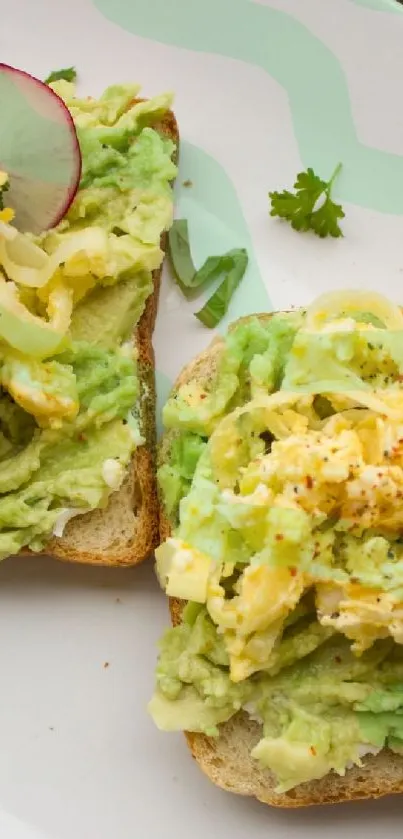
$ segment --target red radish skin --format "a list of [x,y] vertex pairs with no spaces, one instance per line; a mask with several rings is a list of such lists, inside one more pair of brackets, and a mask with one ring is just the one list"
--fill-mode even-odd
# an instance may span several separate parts
[[15,224],[21,232],[27,231],[37,234],[58,224],[66,214],[78,190],[81,176],[81,153],[73,118],[62,100],[48,85],[26,72],[0,62],[0,111],[2,115],[0,126],[0,168],[9,174],[10,188],[7,194],[7,203],[15,212]]

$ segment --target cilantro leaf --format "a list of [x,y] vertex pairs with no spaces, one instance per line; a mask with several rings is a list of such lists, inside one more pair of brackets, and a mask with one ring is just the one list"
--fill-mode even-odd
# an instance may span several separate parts
[[294,229],[305,232],[311,230],[317,235],[323,238],[329,235],[336,238],[343,235],[338,221],[346,216],[341,206],[333,201],[331,195],[333,184],[342,167],[339,163],[329,181],[324,181],[310,168],[298,174],[294,186],[295,193],[288,190],[281,192],[274,191],[269,193],[271,204],[270,215],[279,217],[289,221]]
[[346,216],[340,204],[335,204],[328,195],[325,201],[321,207],[311,214],[310,221],[312,230],[319,236],[323,238],[329,235],[335,238],[341,237],[343,234],[339,226],[338,221]]
[[63,80],[70,82],[76,81],[77,75],[76,69],[73,67],[52,71],[49,75],[45,80],[45,84],[49,84],[56,81]]

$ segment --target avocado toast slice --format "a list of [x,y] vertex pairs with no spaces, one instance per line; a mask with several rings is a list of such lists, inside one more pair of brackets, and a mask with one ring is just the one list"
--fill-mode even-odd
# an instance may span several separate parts
[[50,281],[29,296],[4,267],[5,279],[13,280],[35,325],[44,323],[55,284],[60,292],[55,313],[63,324],[71,314],[67,335],[54,357],[36,358],[27,345],[17,356],[14,349],[3,347],[0,435],[3,476],[0,503],[8,513],[0,533],[0,555],[44,553],[66,561],[101,565],[135,565],[149,555],[158,539],[155,473],[155,389],[152,338],[157,309],[167,230],[172,222],[173,188],[180,136],[168,93],[150,100],[138,99],[139,85],[112,86],[98,99],[77,99],[74,85],[61,81],[51,85],[64,100],[73,116],[82,152],[83,168],[79,192],[62,224],[34,239],[50,264],[56,267]]
[[[385,747],[368,748],[362,760],[348,762],[342,774],[331,772],[281,791],[275,773],[251,755],[262,737],[262,722],[252,708],[236,710],[216,727],[210,722],[212,731],[184,731],[192,754],[211,781],[227,791],[249,796],[276,807],[289,808],[377,797],[403,792],[403,759],[392,737],[394,751]],[[188,653],[185,646],[182,658],[176,658],[180,642],[167,634],[161,643],[160,660],[157,669],[157,682],[166,689],[165,697],[171,697],[169,712],[158,695],[150,702],[150,711],[158,725],[165,730],[176,730],[184,727],[175,723],[174,710],[178,687],[177,678],[181,679],[184,696],[192,683],[192,655],[199,650],[202,658],[197,660],[204,665],[206,656],[210,672],[208,684],[215,678],[211,663],[219,664],[217,679],[222,679],[222,644],[208,632],[203,638],[196,626],[200,607],[170,595],[170,609],[172,624],[176,631],[183,626],[190,635]],[[184,452],[184,431],[202,436],[201,429],[190,430],[189,414],[182,413],[183,426],[169,421],[159,452],[160,492],[160,539],[162,543],[178,533],[179,516],[178,503],[188,495],[194,471],[200,461],[208,435],[204,435],[203,444],[192,441],[188,444],[187,461],[182,456],[181,489],[172,486],[173,467],[178,461],[178,452]],[[214,386],[225,349],[225,341],[220,338],[213,341],[210,347],[184,369],[176,383],[171,397],[180,399],[179,392],[184,387],[188,405],[195,405],[196,398],[202,396],[203,401]],[[163,587],[169,578],[168,565],[161,555],[159,574]],[[263,325],[268,323],[273,315],[259,315],[241,320],[245,325],[254,321]],[[332,656],[332,637],[323,644],[325,659]],[[180,560],[182,568],[191,567],[185,548]],[[187,720],[192,716],[184,701],[180,714]],[[321,689],[318,669],[315,684],[315,692]],[[368,670],[376,675],[377,665],[375,660]],[[349,731],[347,727],[341,730],[347,740]],[[314,745],[309,760],[317,756]],[[232,403],[231,408],[242,402],[242,398]],[[336,654],[337,663],[341,665],[341,655]],[[288,764],[292,766],[292,757],[288,756]],[[394,646],[399,657],[399,646]],[[303,618],[299,625],[305,627]],[[230,328],[235,329],[240,322]]]
[[[136,449],[122,487],[110,496],[107,507],[73,519],[68,523],[62,537],[51,539],[46,552],[61,560],[98,565],[113,565],[128,566],[138,564],[150,555],[158,543],[158,504],[155,472],[156,458],[156,438],[155,417],[156,413],[155,362],[152,339],[158,307],[158,301],[163,267],[162,263],[160,267],[152,272],[153,291],[146,301],[144,311],[133,333],[133,342],[138,351],[138,373],[141,391],[139,421],[140,432],[145,439],[145,443]],[[179,134],[176,118],[171,110],[153,128],[175,144],[174,163],[178,161],[179,143]],[[161,248],[165,253],[167,240],[164,233],[161,239]]]

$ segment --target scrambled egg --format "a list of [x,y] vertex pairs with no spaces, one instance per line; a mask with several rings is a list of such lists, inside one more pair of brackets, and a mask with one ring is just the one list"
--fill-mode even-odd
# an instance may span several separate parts
[[40,426],[50,425],[57,428],[63,418],[73,419],[77,416],[79,409],[79,400],[75,377],[72,371],[55,361],[39,362],[29,357],[8,351],[3,362],[1,377],[2,384],[17,403],[35,418]]
[[[288,401],[275,396],[249,403],[223,419],[209,441],[207,457],[196,471],[177,534],[156,551],[161,580],[169,594],[203,602],[224,640],[229,657],[231,679],[236,682],[270,665],[270,655],[284,632],[285,621],[306,591],[314,589],[318,621],[342,633],[352,640],[358,655],[380,638],[391,637],[403,644],[403,547],[399,540],[403,524],[403,392],[399,390],[390,397],[378,395],[348,395],[349,409],[321,421],[314,411],[313,398],[288,395]],[[249,560],[242,565],[223,537],[224,533],[236,534],[248,553]],[[274,438],[269,452],[257,448],[261,433],[268,430]],[[208,505],[202,503],[207,475],[212,484]],[[207,532],[211,541],[217,532],[215,558],[208,550]]]
[[275,568],[264,565],[255,566],[249,565],[239,579],[235,587],[236,595],[231,599],[226,601],[224,588],[217,582],[212,580],[208,587],[206,603],[209,614],[222,633],[230,660],[231,674],[233,681],[240,681],[244,679],[265,663],[281,633],[284,619],[299,601],[304,588],[304,579],[301,573],[292,573],[289,568]]
[[361,653],[368,649],[376,640],[392,636],[397,643],[403,644],[403,602],[396,602],[396,598],[393,593],[384,592],[380,589],[370,589],[358,584],[350,583],[343,586],[330,585],[317,587],[317,607],[320,622],[324,625],[333,627],[353,641],[353,648],[357,653]]

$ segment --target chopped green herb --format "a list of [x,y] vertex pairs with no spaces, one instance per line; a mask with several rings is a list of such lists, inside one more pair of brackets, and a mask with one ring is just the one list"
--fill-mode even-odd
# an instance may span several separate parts
[[[323,238],[330,235],[336,238],[343,235],[338,221],[346,216],[341,206],[332,200],[331,193],[334,182],[341,169],[341,163],[339,163],[329,181],[324,181],[315,174],[312,168],[298,174],[294,187],[295,192],[285,190],[281,192],[270,192],[271,208],[270,215],[279,217],[289,221],[295,230],[304,231],[312,230],[315,234]],[[322,202],[318,205],[320,198]]]
[[197,285],[196,277],[197,273],[192,259],[189,242],[188,225],[187,220],[183,219],[179,219],[174,221],[168,235],[168,249],[171,262],[175,277],[184,294],[188,296],[189,290],[193,290]]
[[[206,327],[214,328],[221,320],[227,312],[231,299],[243,276],[246,270],[248,262],[248,256],[245,249],[235,249],[220,257],[210,257],[211,261],[216,260],[215,266],[210,271],[210,278],[225,274],[225,277],[217,289],[207,301],[200,311],[194,314]],[[203,267],[205,268],[209,259]]]
[[63,80],[70,82],[76,81],[77,75],[76,69],[73,67],[58,70],[51,72],[49,76],[45,80],[45,84],[49,84],[56,81]]
[[214,281],[225,275],[223,281],[199,312],[194,315],[209,328],[214,327],[222,318],[226,312],[232,296],[244,274],[248,263],[248,256],[245,249],[235,249],[223,255],[208,257],[200,269],[196,270],[191,253],[189,241],[188,223],[184,218],[174,221],[168,235],[168,250],[176,281],[186,297],[190,298],[198,295]]

